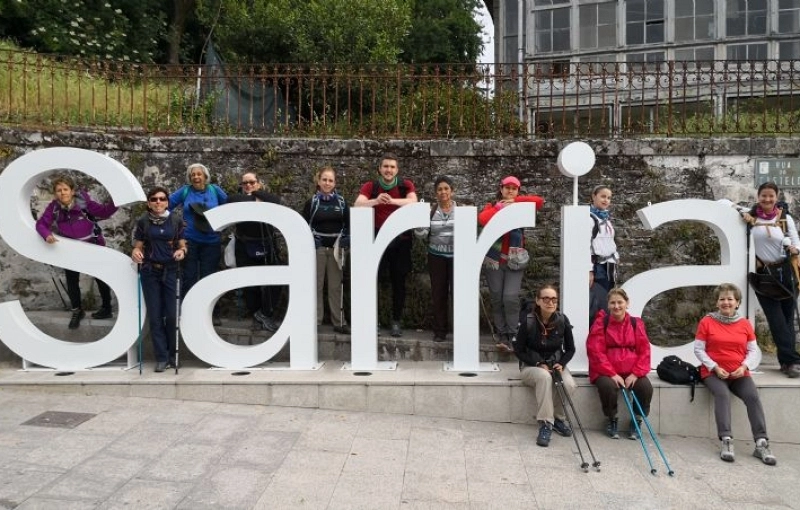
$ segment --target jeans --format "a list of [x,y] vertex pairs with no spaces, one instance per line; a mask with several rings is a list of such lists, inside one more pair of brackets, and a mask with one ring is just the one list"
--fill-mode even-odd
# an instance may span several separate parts
[[199,243],[192,241],[187,241],[187,245],[188,251],[184,260],[184,272],[181,289],[182,296],[186,296],[189,291],[198,280],[215,272],[218,270],[221,256],[221,242],[209,243]]
[[150,327],[150,333],[154,348],[156,361],[163,362],[174,360],[176,340],[177,307],[176,284],[176,267],[156,269],[147,264],[143,264],[141,271],[142,290],[147,308],[148,323]]
[[766,317],[773,340],[777,348],[777,355],[779,363],[782,365],[800,364],[800,354],[797,353],[795,346],[795,331],[793,321],[795,310],[795,299],[777,300],[756,294],[757,298],[762,309]]
[[[69,297],[72,309],[82,309],[82,302],[79,281],[80,273],[65,269],[66,284],[68,297]],[[101,299],[101,308],[111,309],[111,295],[109,286],[100,279],[95,279],[97,283],[99,292]]]

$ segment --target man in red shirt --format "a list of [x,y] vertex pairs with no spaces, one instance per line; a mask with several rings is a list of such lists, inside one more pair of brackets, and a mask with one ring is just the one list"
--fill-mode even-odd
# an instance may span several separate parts
[[[373,207],[376,234],[391,214],[401,207],[418,201],[413,182],[398,176],[399,168],[397,156],[387,153],[382,156],[378,170],[379,179],[362,184],[354,207]],[[412,236],[406,232],[395,238],[389,245],[383,255],[379,270],[379,276],[385,272],[388,273],[392,289],[392,312],[391,335],[396,338],[402,335],[401,324],[406,295],[405,280],[411,269],[411,258]]]

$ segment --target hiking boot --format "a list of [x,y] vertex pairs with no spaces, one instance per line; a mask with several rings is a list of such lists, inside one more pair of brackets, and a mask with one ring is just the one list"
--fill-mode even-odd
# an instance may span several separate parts
[[628,435],[628,439],[633,440],[638,440],[640,437],[637,431],[636,425],[639,425],[639,430],[641,430],[642,417],[637,416],[635,421],[632,419],[630,423],[629,431]]
[[168,369],[179,369],[181,365],[173,359],[171,359],[167,362],[166,367]]
[[113,318],[112,311],[110,307],[102,307],[91,315],[92,319],[108,319]]
[[787,365],[782,365],[780,371],[786,375],[790,378],[795,378],[800,377],[800,364],[789,364]]
[[551,439],[552,429],[552,425],[545,421],[539,421],[540,425],[536,441],[536,445],[543,447],[548,447]]
[[734,448],[730,437],[724,437],[721,441],[720,457],[723,461],[730,462],[734,462],[735,458],[734,452]]
[[558,434],[562,436],[567,437],[571,436],[573,432],[569,424],[566,422],[558,418],[555,418],[554,423],[552,427]]
[[351,331],[348,325],[343,325],[341,326],[334,326],[333,330],[334,330],[335,333],[344,334],[350,334]]
[[496,345],[498,351],[502,353],[513,353],[514,351],[512,340],[512,335],[502,335],[500,340]]
[[618,419],[614,418],[608,421],[606,428],[606,434],[612,439],[619,439],[618,428]]
[[70,329],[77,329],[80,325],[81,320],[85,317],[85,313],[81,308],[77,308],[72,310],[72,315],[68,327]]
[[401,337],[403,333],[399,322],[395,321],[393,321],[391,327],[391,336],[394,337]]
[[155,366],[155,367],[154,371],[158,373],[164,372],[167,367],[168,362],[157,362]]
[[253,316],[254,320],[260,325],[261,329],[265,330],[269,332],[273,333],[279,329],[279,325],[271,318],[267,316],[259,310],[260,311],[255,312]]
[[772,466],[776,465],[777,461],[775,457],[770,450],[768,440],[764,438],[756,439],[756,445],[753,454],[753,456],[761,460],[764,464]]

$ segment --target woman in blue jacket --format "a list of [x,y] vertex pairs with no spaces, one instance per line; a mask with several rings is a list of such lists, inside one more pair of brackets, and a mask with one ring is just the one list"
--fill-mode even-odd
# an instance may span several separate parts
[[[184,275],[182,283],[182,294],[184,297],[198,280],[218,270],[221,256],[221,234],[213,230],[204,215],[205,211],[226,203],[228,196],[219,186],[209,183],[210,173],[205,165],[198,163],[188,165],[186,176],[188,183],[169,196],[169,211],[181,206],[185,225],[185,235],[188,245],[188,251],[184,264]],[[219,318],[215,313],[214,326],[222,325]]]

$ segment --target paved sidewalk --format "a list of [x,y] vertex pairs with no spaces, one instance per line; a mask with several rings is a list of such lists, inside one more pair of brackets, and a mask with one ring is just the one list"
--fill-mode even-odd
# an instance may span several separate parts
[[[603,469],[585,474],[578,469],[579,459],[572,439],[554,436],[550,448],[536,447],[533,426],[394,415],[122,397],[62,395],[0,389],[0,508],[39,509],[219,509],[445,509],[676,508],[800,508],[800,444],[772,444],[779,466],[770,468],[751,456],[752,442],[736,441],[737,460],[733,465],[719,461],[716,441],[667,436],[660,439],[677,476],[670,478],[654,450],[658,476],[651,476],[638,441],[607,439],[595,430],[588,434]],[[72,429],[22,424],[46,411],[95,414]]]

